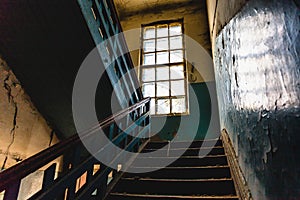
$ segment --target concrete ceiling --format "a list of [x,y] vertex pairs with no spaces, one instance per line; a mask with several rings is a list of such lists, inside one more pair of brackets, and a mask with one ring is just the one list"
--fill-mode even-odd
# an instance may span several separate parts
[[192,4],[199,4],[199,0],[114,0],[115,5],[117,9],[119,15],[121,19],[122,20],[127,17],[141,13],[146,14],[146,13],[155,11],[160,12],[161,10],[168,9],[174,9],[180,7],[185,7]]

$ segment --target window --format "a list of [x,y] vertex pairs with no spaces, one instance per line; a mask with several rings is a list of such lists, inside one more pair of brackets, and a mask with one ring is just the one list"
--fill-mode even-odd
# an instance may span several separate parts
[[158,23],[142,26],[142,38],[141,61],[140,79],[142,84],[142,89],[144,97],[151,97],[151,114],[156,115],[165,115],[184,114],[188,112],[186,77],[186,68],[184,58],[185,51],[184,46],[182,21],[175,21],[167,23]]

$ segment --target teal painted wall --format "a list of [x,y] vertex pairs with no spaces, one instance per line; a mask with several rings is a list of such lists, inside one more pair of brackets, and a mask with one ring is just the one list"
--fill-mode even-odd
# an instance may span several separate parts
[[[193,134],[192,131],[196,130],[197,131],[196,135],[194,139],[199,140],[206,138],[215,138],[219,136],[220,132],[219,118],[214,118],[213,125],[210,129],[209,124],[211,120],[212,112],[212,107],[213,105],[215,110],[217,107],[216,97],[215,82],[204,82],[200,83],[191,83],[189,90],[190,95],[194,90],[197,100],[191,99],[189,101],[190,109],[190,114],[185,116],[167,116],[164,124],[165,117],[152,117],[152,128],[153,132],[158,131],[157,138],[164,140],[172,140],[176,134],[180,123],[182,123],[181,128],[183,134],[178,135],[178,140],[190,140]],[[200,116],[196,113],[198,109],[199,104],[199,108]],[[159,127],[162,127],[159,131],[156,129],[160,129]]]
[[[292,0],[250,0],[233,19],[223,27],[216,39],[216,46],[214,54],[216,82],[219,102],[221,127],[226,129],[230,137],[237,155],[239,164],[254,199],[264,200],[275,199],[300,199],[300,115],[300,4]],[[215,25],[219,27],[220,23]]]

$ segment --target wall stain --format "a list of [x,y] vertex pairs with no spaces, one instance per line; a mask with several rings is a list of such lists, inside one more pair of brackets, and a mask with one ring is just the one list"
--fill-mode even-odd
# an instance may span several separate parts
[[[6,168],[5,167],[9,154],[10,155],[9,151],[15,140],[16,129],[18,128],[17,123],[18,110],[18,106],[17,102],[15,98],[18,96],[19,92],[15,95],[12,95],[12,90],[11,86],[16,87],[18,83],[11,80],[10,77],[11,77],[9,72],[7,76],[4,80],[4,88],[5,88],[7,92],[8,102],[11,103],[14,108],[14,113],[12,123],[12,127],[10,131],[10,137],[11,139],[9,144],[7,147],[5,153],[4,151],[5,159],[2,165],[2,170]],[[18,156],[12,159],[19,161],[22,159]],[[11,81],[11,85],[10,83]]]
[[52,128],[50,135],[50,139],[48,147],[49,146],[51,146],[53,140],[54,134],[55,136],[55,132]]
[[11,88],[8,83],[10,76],[10,74],[7,74],[6,78],[4,80],[4,87],[7,91],[8,102],[10,102],[12,97],[11,94]]

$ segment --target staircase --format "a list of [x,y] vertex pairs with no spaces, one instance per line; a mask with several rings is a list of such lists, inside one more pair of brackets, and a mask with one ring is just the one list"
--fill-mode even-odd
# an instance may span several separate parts
[[[219,138],[215,140],[197,141],[193,142],[190,146],[180,158],[165,168],[152,172],[136,174],[137,173],[124,173],[119,181],[118,181],[109,194],[106,199],[111,200],[140,200],[161,199],[204,199],[209,200],[213,199],[234,200],[240,199],[237,196],[224,150],[222,142]],[[161,159],[170,159],[184,146],[184,142],[177,142],[170,146],[165,155],[158,158],[149,157],[145,157],[135,160],[131,166],[131,168],[151,168],[155,169],[155,164]],[[141,152],[145,152],[154,151],[168,144],[168,142],[149,142]],[[200,147],[205,150],[209,151],[211,149],[208,155],[202,158],[199,158],[199,151]],[[153,162],[154,158],[157,161]],[[203,147],[200,146],[204,143]]]

